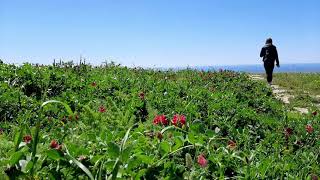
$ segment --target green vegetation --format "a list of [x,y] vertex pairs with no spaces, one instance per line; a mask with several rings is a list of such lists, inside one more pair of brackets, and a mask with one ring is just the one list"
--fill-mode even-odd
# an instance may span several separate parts
[[201,72],[193,70],[167,71],[146,70],[138,68],[131,69],[111,64],[96,68],[87,65],[75,66],[68,64],[56,66],[33,66],[26,64],[20,67],[1,63],[0,68],[0,129],[0,179],[10,178],[31,179],[175,179],[221,179],[225,178],[248,179],[305,179],[318,176],[320,172],[319,160],[320,144],[319,138],[320,132],[318,109],[314,109],[314,113],[303,116],[296,114],[288,113],[282,103],[274,98],[270,89],[264,83],[250,80],[247,75],[229,71],[209,72]]
[[318,73],[276,73],[274,76],[274,83],[282,87],[287,90],[289,94],[293,95],[294,97],[290,99],[291,105],[297,107],[309,107],[317,105],[320,106],[320,74]]

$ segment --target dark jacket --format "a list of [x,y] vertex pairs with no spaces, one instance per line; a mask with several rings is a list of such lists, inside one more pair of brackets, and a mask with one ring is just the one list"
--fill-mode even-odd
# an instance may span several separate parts
[[267,44],[261,49],[260,56],[261,57],[263,57],[263,62],[268,63],[273,63],[273,65],[276,60],[276,64],[279,65],[278,53],[277,52],[276,46],[275,46],[271,44]]

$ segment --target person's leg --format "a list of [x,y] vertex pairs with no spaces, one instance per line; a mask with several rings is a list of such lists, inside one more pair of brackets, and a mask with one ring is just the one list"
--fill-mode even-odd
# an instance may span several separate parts
[[264,65],[267,77],[267,81],[270,85],[272,81],[272,76],[274,65],[272,67],[272,64],[268,63],[264,63]]
[[269,68],[267,63],[265,61],[264,66],[265,70],[267,79],[268,84],[269,82]]
[[273,78],[273,76],[274,64],[271,64],[269,68],[269,79],[268,81],[271,85]]

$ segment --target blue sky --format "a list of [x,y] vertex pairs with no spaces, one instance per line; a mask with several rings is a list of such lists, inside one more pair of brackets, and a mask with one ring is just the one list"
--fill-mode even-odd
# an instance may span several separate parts
[[256,64],[260,63],[259,52],[267,37],[272,37],[278,49],[281,63],[311,63],[320,62],[320,0],[270,0],[266,1],[260,0],[162,0],[124,0],[86,1],[56,0],[52,1],[40,0],[21,1],[11,0],[0,0],[0,58],[10,63],[28,62],[50,64],[54,58],[79,61],[80,55],[85,56],[90,63],[98,64],[105,60],[112,60],[130,66],[172,66]]

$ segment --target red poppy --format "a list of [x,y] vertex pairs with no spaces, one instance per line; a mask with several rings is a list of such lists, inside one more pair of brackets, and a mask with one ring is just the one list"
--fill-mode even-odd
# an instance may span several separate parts
[[232,150],[236,148],[236,143],[234,141],[230,140],[228,142],[228,146],[227,147]]
[[103,113],[106,112],[106,109],[102,104],[99,108],[99,112]]
[[206,167],[208,162],[207,161],[203,155],[201,154],[198,156],[198,160],[197,161],[199,165],[203,168]]
[[76,114],[75,119],[78,120],[79,120],[79,114]]
[[145,93],[144,92],[140,92],[139,94],[139,98],[142,100],[144,100],[145,96]]
[[31,142],[32,138],[32,136],[31,135],[27,135],[23,137],[23,141],[28,144]]
[[317,111],[312,112],[313,115],[316,116],[317,115]]
[[92,82],[91,85],[93,87],[95,87],[97,85],[96,82]]
[[314,129],[313,129],[312,125],[308,124],[308,126],[307,124],[305,128],[308,133],[312,133]]
[[156,124],[160,124],[159,123],[163,125],[167,125],[168,124],[168,120],[167,120],[165,115],[158,115],[154,118],[153,123],[153,124],[158,125]]

